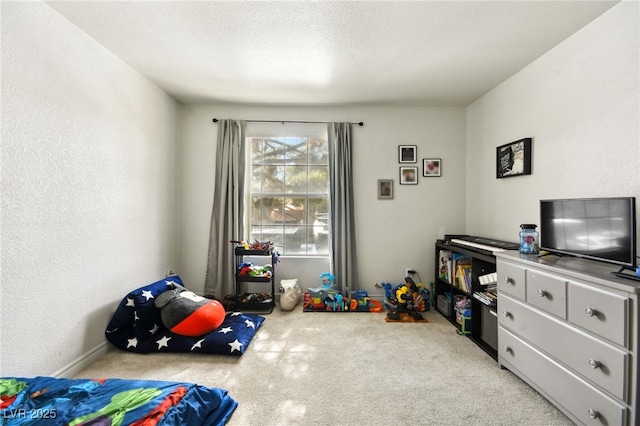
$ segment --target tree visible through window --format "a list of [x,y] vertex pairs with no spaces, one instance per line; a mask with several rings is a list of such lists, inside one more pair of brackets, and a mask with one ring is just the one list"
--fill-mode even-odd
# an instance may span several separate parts
[[272,241],[281,254],[300,255],[320,255],[329,253],[328,147],[325,129],[323,136],[311,130],[307,136],[297,130],[293,136],[268,136],[252,134],[248,131],[247,141],[250,148],[250,170],[251,176],[250,199],[250,240]]

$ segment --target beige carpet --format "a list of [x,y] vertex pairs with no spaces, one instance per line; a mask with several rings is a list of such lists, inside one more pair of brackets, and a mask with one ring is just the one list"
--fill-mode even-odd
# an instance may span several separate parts
[[79,373],[77,377],[112,377],[186,381],[225,388],[240,404],[228,425],[509,425],[570,425],[574,424],[535,391],[507,370],[499,369],[497,363],[465,337],[457,334],[454,327],[435,311],[425,313],[426,323],[385,323],[385,313],[345,313],[303,312],[299,304],[293,312],[282,312],[277,308],[270,314],[243,356],[238,358],[225,356],[185,354],[133,354],[113,349],[93,365]]

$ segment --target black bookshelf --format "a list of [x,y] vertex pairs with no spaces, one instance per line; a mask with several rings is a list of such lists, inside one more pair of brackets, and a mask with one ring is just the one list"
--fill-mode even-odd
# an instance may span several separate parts
[[[497,360],[497,292],[493,291],[495,284],[484,285],[480,283],[480,278],[496,272],[496,259],[491,250],[487,248],[479,248],[452,243],[449,237],[444,240],[436,240],[435,247],[434,289],[436,310],[457,328],[457,332],[468,337],[494,359]],[[462,299],[467,301],[468,308],[456,310],[456,302]],[[452,264],[443,265],[443,258],[450,254]],[[442,274],[442,267],[448,268],[446,274]],[[460,262],[453,264],[454,257]],[[453,269],[461,265],[462,269]],[[466,316],[460,315],[463,310]]]

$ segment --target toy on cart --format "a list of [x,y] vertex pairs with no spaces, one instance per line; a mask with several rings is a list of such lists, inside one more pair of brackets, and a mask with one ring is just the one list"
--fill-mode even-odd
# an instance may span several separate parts
[[420,320],[424,319],[420,313],[430,310],[430,301],[429,292],[422,283],[416,284],[411,277],[406,277],[404,282],[394,287],[389,283],[376,284],[376,287],[385,289],[385,299],[384,306],[388,311],[387,315],[390,320],[400,320],[401,313],[405,313],[415,320]]
[[248,251],[267,252],[271,252],[274,259],[274,263],[279,263],[279,254],[274,248],[274,243],[270,241],[265,241],[261,242],[257,240],[255,240],[251,243],[245,240],[229,240],[230,243],[238,244],[237,245],[236,249],[243,249]]
[[270,278],[273,274],[273,269],[272,265],[268,264],[263,266],[255,266],[250,262],[242,262],[238,267],[238,276],[262,277],[266,277]]
[[273,243],[270,241],[261,242],[256,240],[250,243],[244,240],[229,240],[230,243],[234,243],[246,250],[265,251],[271,250],[273,247]]

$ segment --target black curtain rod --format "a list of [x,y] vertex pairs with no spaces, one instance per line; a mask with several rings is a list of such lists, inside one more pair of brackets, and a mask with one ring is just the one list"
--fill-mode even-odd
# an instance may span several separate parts
[[[243,120],[247,122],[262,123],[291,123],[314,124],[320,124],[327,123],[329,122],[319,121],[299,121],[283,120],[285,121],[279,120]],[[362,122],[358,122],[356,123],[349,123],[352,124],[356,124],[362,127],[365,124]],[[216,123],[220,120],[216,118],[213,118],[212,122]]]

